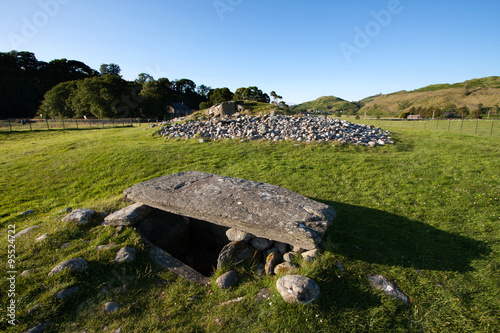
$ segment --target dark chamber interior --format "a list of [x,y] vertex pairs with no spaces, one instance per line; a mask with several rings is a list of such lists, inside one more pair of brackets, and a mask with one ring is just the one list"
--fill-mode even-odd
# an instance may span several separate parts
[[229,243],[226,232],[229,228],[221,226],[208,222],[186,217],[155,209],[155,211],[149,215],[138,224],[137,229],[141,235],[157,246],[196,270],[206,276],[212,275],[217,266],[217,261],[219,254],[223,247]]

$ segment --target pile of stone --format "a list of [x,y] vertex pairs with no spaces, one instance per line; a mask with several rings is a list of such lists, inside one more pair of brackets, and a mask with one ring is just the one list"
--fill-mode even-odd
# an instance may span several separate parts
[[370,146],[392,144],[391,132],[363,124],[356,124],[342,120],[315,116],[299,117],[270,114],[262,116],[254,116],[240,115],[232,118],[216,117],[206,121],[187,121],[182,123],[164,124],[158,133],[166,138],[173,139],[177,138],[186,139],[195,138],[216,140],[227,139],[269,140],[274,141],[291,140],[309,142],[330,142],[337,141],[341,143],[349,143]]

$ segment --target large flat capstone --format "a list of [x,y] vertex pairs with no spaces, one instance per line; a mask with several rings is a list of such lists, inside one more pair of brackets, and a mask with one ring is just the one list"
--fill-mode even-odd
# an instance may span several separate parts
[[127,197],[136,202],[173,213],[244,231],[257,236],[289,244],[306,249],[316,248],[320,242],[327,228],[336,216],[335,210],[331,207],[275,185],[195,171],[190,171],[164,176],[137,184],[124,191]]

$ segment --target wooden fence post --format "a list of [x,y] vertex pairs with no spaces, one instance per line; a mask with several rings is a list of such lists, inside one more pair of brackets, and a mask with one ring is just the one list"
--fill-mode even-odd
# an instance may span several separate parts
[[493,121],[492,119],[492,123],[490,132],[490,136],[494,135],[493,134],[493,133],[494,119]]
[[475,135],[477,135],[478,130],[479,118],[478,118],[476,122]]
[[49,129],[50,131],[49,122],[48,124],[48,120],[46,117],[45,119],[48,131]]
[[9,127],[11,132],[12,132],[12,127],[10,119],[8,118]]

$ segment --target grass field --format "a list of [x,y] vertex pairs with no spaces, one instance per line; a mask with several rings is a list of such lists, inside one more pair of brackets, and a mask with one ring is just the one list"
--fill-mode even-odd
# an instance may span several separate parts
[[[0,133],[0,224],[1,228],[0,259],[7,264],[8,252],[7,234],[10,225],[20,231],[35,224],[39,228],[15,240],[15,274],[16,326],[9,325],[7,314],[9,282],[7,273],[1,273],[0,284],[2,292],[0,330],[19,333],[47,320],[52,323],[46,332],[112,332],[120,327],[127,332],[498,332],[500,325],[500,141],[498,135],[474,135],[414,128],[392,128],[396,145],[371,148],[351,145],[228,141],[200,143],[196,140],[169,141],[152,135],[152,130],[141,127]],[[316,262],[302,266],[300,273],[316,279],[323,294],[318,302],[310,306],[291,305],[282,301],[275,288],[276,277],[257,278],[249,272],[237,286],[225,291],[214,286],[200,287],[162,270],[149,259],[147,248],[133,229],[117,230],[100,226],[101,217],[91,226],[79,227],[61,222],[62,210],[69,207],[108,212],[127,205],[120,200],[123,190],[139,182],[166,174],[196,170],[275,184],[334,206],[338,216],[323,241],[324,253]],[[373,274],[383,274],[411,298],[411,304],[404,304],[372,288],[366,278]],[[59,262],[81,256],[89,261],[89,270],[82,274],[69,274],[47,277],[48,272]],[[128,265],[113,263],[114,255],[125,244],[138,250],[138,262]],[[80,291],[68,300],[58,301],[53,294],[71,285],[81,286]],[[274,297],[257,303],[254,298],[260,288],[270,288]],[[116,313],[104,314],[103,303],[117,301],[121,306]],[[96,245],[116,243],[116,248],[96,252]],[[239,303],[219,305],[241,296],[247,297]],[[46,233],[51,237],[36,243],[35,238]],[[34,270],[27,278],[19,276],[23,270]],[[18,213],[35,209],[35,214],[23,216]],[[111,293],[100,295],[102,287],[107,287]],[[341,271],[338,261],[347,269]]]

